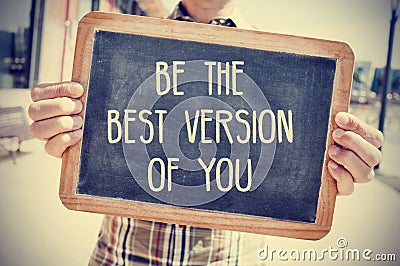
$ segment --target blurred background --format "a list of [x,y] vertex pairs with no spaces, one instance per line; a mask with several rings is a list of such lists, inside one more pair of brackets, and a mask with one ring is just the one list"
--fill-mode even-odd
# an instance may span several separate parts
[[[2,0],[0,6],[0,265],[85,265],[92,251],[103,215],[74,212],[65,209],[58,198],[58,189],[61,161],[50,157],[44,152],[43,143],[30,137],[28,129],[30,121],[26,113],[30,100],[30,88],[37,83],[64,81],[71,79],[77,25],[83,15],[94,10],[158,17],[166,17],[179,1],[172,0]],[[397,262],[344,262],[350,265],[399,265],[400,257],[400,215],[400,21],[396,24],[394,19],[399,13],[399,0],[339,0],[331,1],[309,0],[255,0],[249,1],[237,0],[237,5],[248,22],[258,30],[348,42],[356,56],[351,95],[350,111],[371,125],[382,130],[385,136],[385,142],[382,148],[383,160],[376,170],[376,179],[368,185],[357,185],[355,193],[349,197],[339,197],[336,205],[333,228],[329,235],[320,241],[306,241],[245,234],[254,245],[254,254],[249,254],[250,258],[257,259],[257,250],[266,244],[275,249],[312,248],[322,249],[334,246],[339,237],[347,238],[350,248],[371,249],[376,253],[397,254]],[[337,265],[336,261],[291,263],[297,265]],[[278,265],[280,261],[272,261],[269,265]]]

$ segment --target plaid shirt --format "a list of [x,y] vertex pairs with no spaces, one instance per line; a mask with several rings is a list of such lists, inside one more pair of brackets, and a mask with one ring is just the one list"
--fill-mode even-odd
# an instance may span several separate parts
[[[265,244],[263,238],[237,232],[180,225],[146,221],[129,218],[105,216],[96,246],[90,260],[89,265],[257,265],[261,264],[257,259],[257,250]],[[180,2],[168,18],[177,20],[195,22]],[[237,27],[232,18],[216,18],[211,20],[209,24]],[[243,241],[246,237],[251,238],[247,241]],[[257,237],[260,241],[254,241]],[[244,28],[248,25],[243,23]]]
[[[248,250],[249,252],[245,253],[243,245],[243,234],[238,232],[210,229],[179,225],[145,221],[129,218],[105,216],[97,244],[91,258],[89,265],[252,265],[250,261],[246,259],[250,252],[253,260],[257,258],[257,249]],[[259,243],[258,248],[262,247],[262,243]]]

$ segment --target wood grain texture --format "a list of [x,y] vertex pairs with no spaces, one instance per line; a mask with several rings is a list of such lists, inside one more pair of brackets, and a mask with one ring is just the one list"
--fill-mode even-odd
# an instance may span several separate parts
[[[222,27],[152,18],[96,12],[91,12],[80,21],[77,39],[72,80],[81,83],[85,89],[85,93],[81,99],[85,104],[90,73],[91,55],[95,30],[102,30],[184,40],[251,48],[255,49],[337,59],[335,75],[330,118],[328,127],[326,147],[333,144],[332,132],[336,127],[333,117],[339,112],[348,110],[354,58],[353,52],[347,44],[339,42],[286,35]],[[182,207],[89,196],[76,194],[79,170],[81,142],[74,146],[67,149],[63,156],[59,194],[64,205],[69,209],[107,214],[112,215],[134,217],[140,219],[164,222],[255,233],[314,240],[320,239],[330,231],[333,217],[336,194],[336,183],[330,176],[327,169],[328,158],[326,153],[321,179],[322,183],[318,203],[316,223],[307,223],[284,221],[267,218],[211,211],[195,210]],[[80,115],[84,118],[84,110]]]

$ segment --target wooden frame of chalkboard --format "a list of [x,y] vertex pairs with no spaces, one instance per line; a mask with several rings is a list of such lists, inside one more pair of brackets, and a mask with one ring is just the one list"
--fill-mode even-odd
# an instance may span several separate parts
[[[83,141],[67,149],[63,156],[59,195],[64,205],[69,209],[171,223],[197,226],[305,239],[320,239],[330,231],[337,191],[335,182],[328,173],[326,148],[333,143],[331,133],[336,127],[333,118],[339,111],[347,111],[348,107],[354,59],[353,51],[346,43],[256,31],[222,27],[161,19],[97,12],[93,12],[86,15],[79,23],[72,80],[84,85],[85,92],[81,99],[84,104],[84,109],[80,115],[85,118]],[[321,126],[323,130],[322,158],[317,170],[321,174],[316,177],[317,191],[314,218],[310,219],[285,218],[286,209],[290,211],[291,201],[295,207],[296,197],[276,201],[284,202],[277,215],[266,216],[227,211],[216,208],[195,208],[148,200],[144,201],[127,199],[118,192],[114,195],[98,195],[83,187],[93,179],[97,183],[101,183],[93,173],[88,173],[85,181],[82,176],[88,170],[81,168],[91,164],[82,161],[87,159],[90,152],[85,145],[85,137],[93,131],[88,124],[93,118],[87,118],[90,99],[97,99],[101,96],[89,98],[90,91],[95,91],[98,85],[95,78],[115,69],[115,65],[97,73],[94,68],[98,68],[97,64],[109,60],[107,64],[112,65],[122,59],[115,55],[111,58],[96,58],[100,53],[95,46],[115,41],[111,46],[115,50],[130,50],[126,47],[122,49],[114,47],[127,38],[142,38],[159,41],[155,47],[160,47],[171,44],[188,44],[205,48],[216,47],[216,48],[227,47],[233,49],[230,53],[239,55],[248,52],[256,61],[260,53],[266,53],[272,62],[283,55],[310,62],[325,60],[319,65],[310,66],[310,71],[315,75],[319,68],[333,64],[334,71],[319,72],[321,84],[328,87],[328,96],[311,100],[310,103],[328,98],[327,120],[320,125],[318,121],[311,121],[316,126],[312,130]],[[319,113],[318,109],[323,107],[322,102],[309,112]],[[292,181],[284,181],[288,183],[275,183],[284,187],[290,187]],[[252,198],[241,207],[248,206],[257,201]],[[146,50],[135,52],[146,58]],[[266,79],[277,86],[271,78],[262,77],[261,82]],[[101,138],[102,134],[95,133],[91,138]],[[332,82],[325,83],[324,73],[329,73],[327,80]],[[304,150],[308,150],[307,143],[300,143]],[[184,49],[168,47],[163,51]],[[303,74],[298,74],[297,80],[310,80],[302,78]],[[236,201],[231,197],[232,202],[223,206],[234,205]],[[268,202],[261,202],[262,206],[268,209]],[[296,67],[295,63],[285,62],[290,67]],[[107,190],[114,190],[107,184],[103,184]],[[183,59],[171,57],[169,62]],[[97,35],[106,39],[95,41]],[[103,164],[107,164],[107,158],[102,158]],[[308,68],[301,64],[297,69]],[[295,195],[297,191],[295,187],[291,194]],[[197,53],[195,50],[182,53]],[[99,156],[103,152],[93,151]],[[307,192],[308,180],[304,184]],[[312,161],[303,165],[313,165]],[[239,195],[246,197],[246,192]],[[163,60],[162,56],[155,60]],[[269,60],[261,60],[262,64]],[[150,56],[155,51],[149,51]],[[132,95],[122,95],[127,98]],[[318,83],[314,80],[310,84]],[[259,195],[255,198],[263,199]],[[106,38],[111,33],[111,38]],[[148,41],[145,46],[150,46]],[[139,45],[135,49],[141,49]]]

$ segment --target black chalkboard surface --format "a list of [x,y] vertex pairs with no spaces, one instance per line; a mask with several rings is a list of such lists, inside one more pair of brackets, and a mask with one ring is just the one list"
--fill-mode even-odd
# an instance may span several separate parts
[[336,186],[326,170],[326,147],[332,143],[331,134],[334,126],[332,118],[337,112],[347,110],[353,62],[352,50],[343,43],[268,33],[149,18],[93,12],[84,17],[79,24],[73,79],[85,86],[84,134],[82,142],[68,150],[63,157],[60,196],[64,204],[71,209],[134,217],[142,219],[317,240],[330,231],[336,192]]

